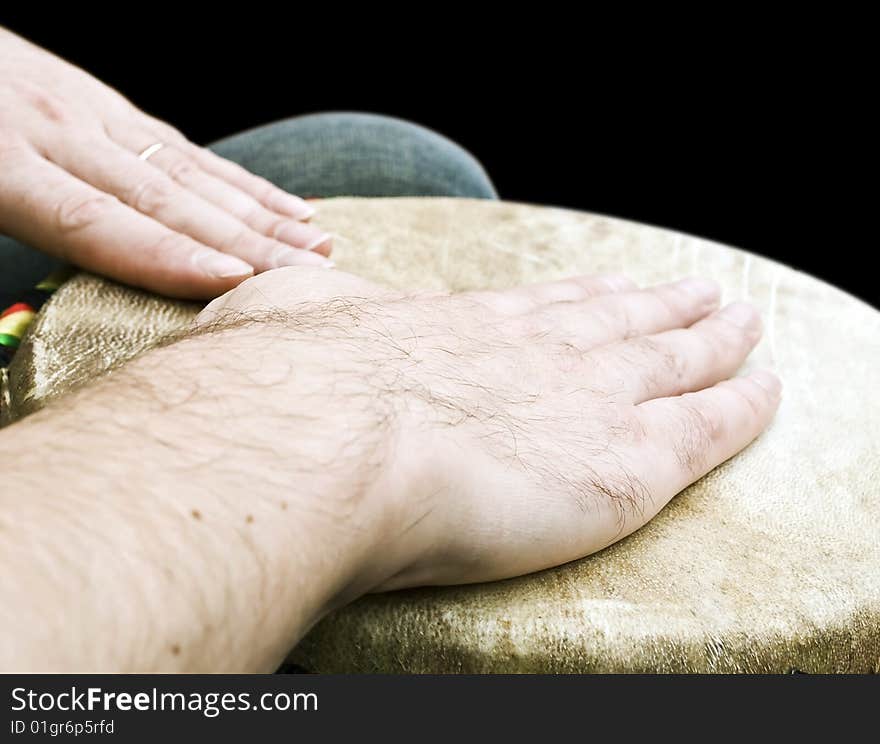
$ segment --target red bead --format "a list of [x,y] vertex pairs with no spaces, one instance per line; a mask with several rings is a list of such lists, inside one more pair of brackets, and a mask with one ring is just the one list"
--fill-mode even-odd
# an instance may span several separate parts
[[29,305],[20,301],[19,303],[14,304],[5,310],[0,314],[0,318],[5,317],[14,313],[23,311],[34,312],[34,309]]

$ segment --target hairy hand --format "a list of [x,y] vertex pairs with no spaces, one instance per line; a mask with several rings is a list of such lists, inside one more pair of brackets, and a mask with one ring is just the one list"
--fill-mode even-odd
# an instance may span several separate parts
[[590,554],[640,527],[681,489],[747,445],[768,423],[779,401],[779,382],[768,372],[730,379],[759,337],[759,321],[751,306],[736,304],[718,312],[718,288],[694,280],[640,290],[621,277],[577,278],[502,292],[401,294],[341,272],[289,267],[251,278],[207,307],[192,330],[0,432],[15,456],[4,475],[16,488],[0,490],[0,579],[7,600],[0,607],[0,666],[7,671],[271,671],[310,626],[329,610],[372,590],[486,580],[526,573]]
[[[376,589],[489,580],[525,573],[576,559],[603,548],[644,525],[678,492],[747,445],[767,426],[779,402],[780,382],[768,371],[731,379],[760,337],[760,321],[752,306],[738,303],[719,310],[719,289],[711,282],[693,279],[641,290],[623,277],[583,277],[500,292],[401,295],[339,271],[319,282],[313,270],[290,269],[254,278],[210,305],[199,318],[204,329],[234,319],[260,317],[294,332],[297,341],[291,377],[305,396],[322,387],[359,421],[366,406],[373,424],[346,430],[338,417],[325,433],[316,422],[313,437],[333,440],[340,460],[353,451],[370,460],[372,488],[361,489],[386,518],[382,540],[361,582]],[[281,345],[267,348],[264,367],[283,354]],[[377,430],[384,432],[382,446],[371,444]]]
[[[176,129],[138,110],[122,96],[79,69],[0,28],[0,232],[83,267],[144,288],[180,297],[215,297],[252,274],[283,266],[327,264],[331,236],[304,222],[314,211],[307,203],[205,149],[193,145]],[[145,162],[137,156],[159,141],[165,145]]]

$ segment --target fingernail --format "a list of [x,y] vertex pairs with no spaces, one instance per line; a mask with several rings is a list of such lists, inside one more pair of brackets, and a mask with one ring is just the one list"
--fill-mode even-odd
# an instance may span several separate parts
[[280,192],[273,200],[273,206],[276,210],[288,215],[299,220],[305,220],[311,218],[316,212],[315,208],[302,199],[293,195]]
[[305,246],[305,250],[312,251],[316,251],[319,247],[324,246],[329,247],[333,240],[334,236],[328,233],[324,233],[316,238]]
[[323,232],[312,226],[306,225],[301,222],[292,221],[282,223],[275,228],[274,235],[276,239],[288,244],[308,250],[313,250],[332,241],[333,235]]
[[750,328],[759,324],[759,316],[755,308],[749,304],[740,302],[736,302],[726,307],[720,311],[719,316],[729,322],[742,328]]
[[751,379],[773,396],[777,396],[781,393],[782,387],[782,383],[778,375],[768,370],[757,370],[750,374]]
[[287,249],[278,253],[275,258],[275,264],[277,267],[288,266],[309,266],[331,268],[335,266],[333,262],[326,259],[319,254],[303,249]]
[[253,273],[253,266],[235,257],[215,251],[204,251],[196,255],[195,260],[196,265],[205,273],[216,278],[228,278],[249,275]]
[[688,293],[697,298],[707,301],[716,301],[720,295],[720,288],[718,284],[711,280],[699,278],[687,278],[676,283],[676,287],[680,290]]

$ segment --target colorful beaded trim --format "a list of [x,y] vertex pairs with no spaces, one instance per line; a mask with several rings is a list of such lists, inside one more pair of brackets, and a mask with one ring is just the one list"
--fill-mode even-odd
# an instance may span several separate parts
[[31,290],[22,294],[17,301],[0,312],[0,368],[8,366],[27,329],[37,313],[56,290],[68,279],[72,272],[66,268],[52,274],[37,285]]

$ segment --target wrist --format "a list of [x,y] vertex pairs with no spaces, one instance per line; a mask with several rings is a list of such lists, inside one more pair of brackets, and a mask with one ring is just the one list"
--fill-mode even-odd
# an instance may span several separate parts
[[[426,532],[413,528],[432,507],[434,478],[428,472],[419,410],[402,385],[400,368],[366,327],[336,335],[304,318],[283,317],[279,320],[266,319],[188,339],[182,343],[198,347],[200,385],[213,393],[207,396],[178,391],[177,421],[188,414],[206,418],[205,400],[224,399],[223,420],[235,422],[239,430],[234,443],[224,436],[214,457],[230,460],[240,479],[221,478],[217,486],[233,500],[246,494],[254,500],[252,530],[260,523],[265,529],[260,562],[273,587],[274,602],[296,621],[288,627],[290,647],[324,614],[386,584],[415,564],[426,549]],[[167,438],[175,437],[176,422],[168,421]],[[194,443],[187,437],[179,447],[192,449]],[[192,471],[193,486],[198,486],[199,473]],[[178,350],[169,346],[169,356],[178,357]],[[229,518],[241,524],[241,512]],[[181,375],[190,380],[197,370]],[[302,576],[308,574],[308,592]],[[210,362],[222,359],[223,367]]]
[[[24,452],[9,475],[18,486],[14,499],[3,499],[3,513],[23,545],[6,545],[11,556],[47,552],[46,565],[8,566],[9,593],[18,612],[9,666],[25,669],[93,671],[270,671],[322,613],[373,588],[395,564],[378,560],[384,541],[399,528],[398,472],[387,464],[395,461],[393,418],[345,362],[337,374],[328,374],[335,361],[311,345],[267,325],[197,336],[153,351],[95,385],[16,425],[4,433]],[[52,659],[41,656],[50,640],[59,646]],[[49,547],[65,545],[64,555]]]
[[[281,315],[282,323],[267,319],[229,331],[231,344],[241,349],[252,370],[259,370],[260,379],[273,386],[274,397],[286,407],[286,419],[294,425],[288,436],[307,432],[308,450],[300,450],[301,472],[308,472],[312,502],[320,505],[336,532],[336,542],[321,549],[334,554],[336,573],[323,584],[328,591],[309,619],[309,625],[326,613],[372,591],[436,582],[437,553],[442,551],[448,521],[439,514],[453,514],[450,469],[463,466],[467,456],[444,434],[448,427],[445,416],[437,414],[430,395],[411,366],[414,359],[389,342],[386,326],[376,327],[367,310],[345,329],[304,313],[293,318]],[[242,411],[241,418],[260,428],[260,413]],[[329,523],[322,532],[331,532]]]

